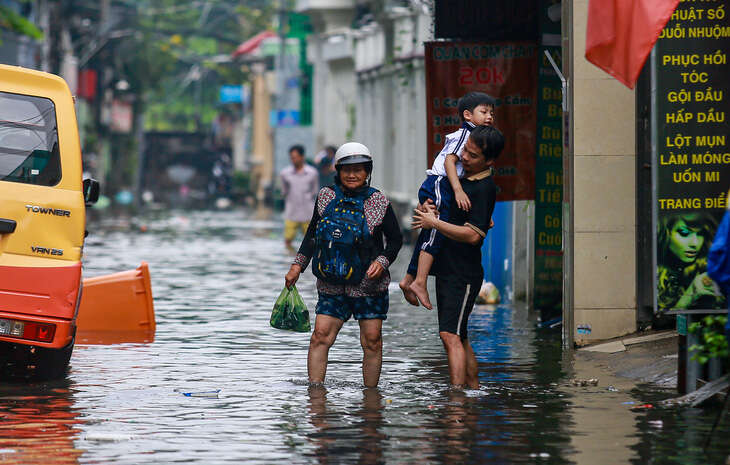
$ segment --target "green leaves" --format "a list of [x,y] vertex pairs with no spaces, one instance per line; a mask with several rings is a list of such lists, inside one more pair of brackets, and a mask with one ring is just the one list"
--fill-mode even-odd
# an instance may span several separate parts
[[5,29],[39,40],[43,38],[43,34],[41,30],[31,22],[8,7],[0,5],[0,29]]
[[705,317],[701,320],[693,323],[689,326],[688,331],[699,336],[699,343],[689,347],[689,351],[693,352],[692,359],[702,364],[706,364],[711,358],[726,358],[730,355],[730,351],[727,340],[724,334],[724,328],[728,317],[720,315],[717,316],[711,315]]

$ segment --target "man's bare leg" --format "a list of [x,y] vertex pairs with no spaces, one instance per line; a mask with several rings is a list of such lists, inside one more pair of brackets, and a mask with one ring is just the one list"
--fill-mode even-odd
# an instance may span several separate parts
[[407,273],[401,281],[400,280],[399,286],[407,302],[414,306],[419,306],[419,302],[417,297],[415,293],[410,289],[410,286],[413,282],[415,278],[412,274]]
[[367,387],[375,387],[378,385],[382,364],[382,319],[365,319],[359,320],[361,345],[363,349],[363,361],[362,368],[364,385]]
[[465,355],[466,385],[471,389],[479,389],[478,366],[474,351],[468,339],[465,339],[461,342],[464,348]]
[[462,387],[466,385],[467,371],[467,354],[461,340],[460,336],[452,333],[442,331],[439,334],[447,354],[449,368],[450,384],[456,387]]
[[433,308],[429,296],[427,288],[427,279],[431,268],[434,262],[434,256],[427,252],[422,250],[419,253],[417,274],[415,280],[410,284],[409,289],[413,292],[424,307],[430,310]]
[[310,383],[323,383],[325,378],[326,373],[329,349],[333,345],[339,331],[343,325],[343,321],[337,318],[327,315],[316,315],[314,330],[310,339],[307,364],[308,372],[308,378]]

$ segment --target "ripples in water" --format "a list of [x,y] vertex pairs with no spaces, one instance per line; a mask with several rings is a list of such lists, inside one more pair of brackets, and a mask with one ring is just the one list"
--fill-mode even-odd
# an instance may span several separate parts
[[[728,452],[726,425],[721,428],[708,458],[700,452],[715,412],[693,409],[630,411],[623,401],[652,402],[672,393],[645,387],[609,393],[604,386],[574,387],[568,382],[575,374],[570,355],[561,353],[558,333],[536,333],[532,316],[522,307],[477,307],[470,320],[470,335],[480,366],[481,390],[449,390],[446,360],[436,330],[435,313],[411,307],[402,300],[396,286],[391,286],[391,309],[385,326],[383,375],[379,389],[362,388],[358,325],[346,323],[331,351],[327,382],[321,387],[310,387],[306,380],[307,335],[270,329],[269,316],[292,257],[284,251],[280,221],[242,211],[185,213],[93,224],[83,260],[86,277],[135,268],[143,259],[150,263],[157,320],[154,344],[130,343],[110,345],[77,345],[67,379],[51,383],[0,385],[0,463],[158,464],[180,462],[203,463],[299,464],[592,463],[721,463]],[[307,271],[297,286],[311,311],[317,298],[313,277]],[[402,273],[409,251],[403,250],[392,274],[395,278]]]

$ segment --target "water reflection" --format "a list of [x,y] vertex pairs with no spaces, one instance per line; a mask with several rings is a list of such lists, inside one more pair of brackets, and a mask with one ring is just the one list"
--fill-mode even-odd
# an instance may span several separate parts
[[80,345],[104,345],[126,343],[150,343],[154,342],[155,331],[86,331],[78,330],[76,336],[76,343]]
[[33,384],[29,385],[13,384],[0,386],[0,464],[77,464],[83,451],[75,448],[74,439],[79,435],[80,415],[73,407],[72,394],[68,380],[46,384]]
[[[269,316],[292,257],[282,247],[280,220],[260,217],[249,211],[230,212],[199,212],[148,217],[112,227],[92,226],[84,260],[85,274],[95,276],[135,267],[143,260],[150,262],[157,320],[154,342],[105,345],[77,344],[67,380],[60,384],[0,386],[0,463],[58,463],[151,464],[183,462],[211,464],[235,463],[258,464],[505,464],[722,463],[730,448],[725,439],[730,431],[729,418],[718,430],[708,457],[702,455],[701,446],[714,418],[714,411],[687,409],[631,411],[623,402],[654,403],[672,393],[622,383],[601,372],[599,386],[576,387],[571,379],[595,377],[560,348],[560,332],[537,332],[532,315],[523,307],[477,307],[471,316],[469,334],[478,358],[482,388],[476,392],[448,390],[448,365],[438,336],[435,313],[408,306],[394,285],[388,318],[384,325],[383,372],[379,389],[363,389],[361,382],[361,353],[357,323],[346,323],[330,353],[327,382],[323,388],[309,388],[306,382],[308,335],[270,329]],[[297,286],[311,311],[316,301],[314,278],[306,272]],[[219,397],[187,397],[181,393],[219,390]],[[405,264],[398,261],[392,274],[399,276]],[[619,391],[605,389],[612,383]]]
[[314,446],[313,456],[319,464],[326,465],[345,462],[366,465],[384,464],[384,443],[388,437],[381,431],[384,425],[383,412],[383,397],[378,389],[366,388],[362,390],[362,404],[351,413],[339,412],[327,401],[327,389],[323,386],[310,386],[308,390],[309,400],[309,420],[314,429],[312,433],[308,434],[308,438]]

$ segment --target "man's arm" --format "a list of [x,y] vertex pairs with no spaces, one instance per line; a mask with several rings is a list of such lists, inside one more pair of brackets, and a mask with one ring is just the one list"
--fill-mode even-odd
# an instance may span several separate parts
[[426,204],[424,209],[416,209],[413,218],[413,228],[436,229],[445,236],[455,241],[467,243],[471,245],[478,245],[484,237],[472,227],[467,225],[459,226],[441,220],[436,217],[435,208],[432,204]]
[[286,197],[288,194],[289,190],[289,186],[288,181],[284,172],[283,171],[280,175],[281,184],[282,188],[281,190],[282,192],[282,196]]

